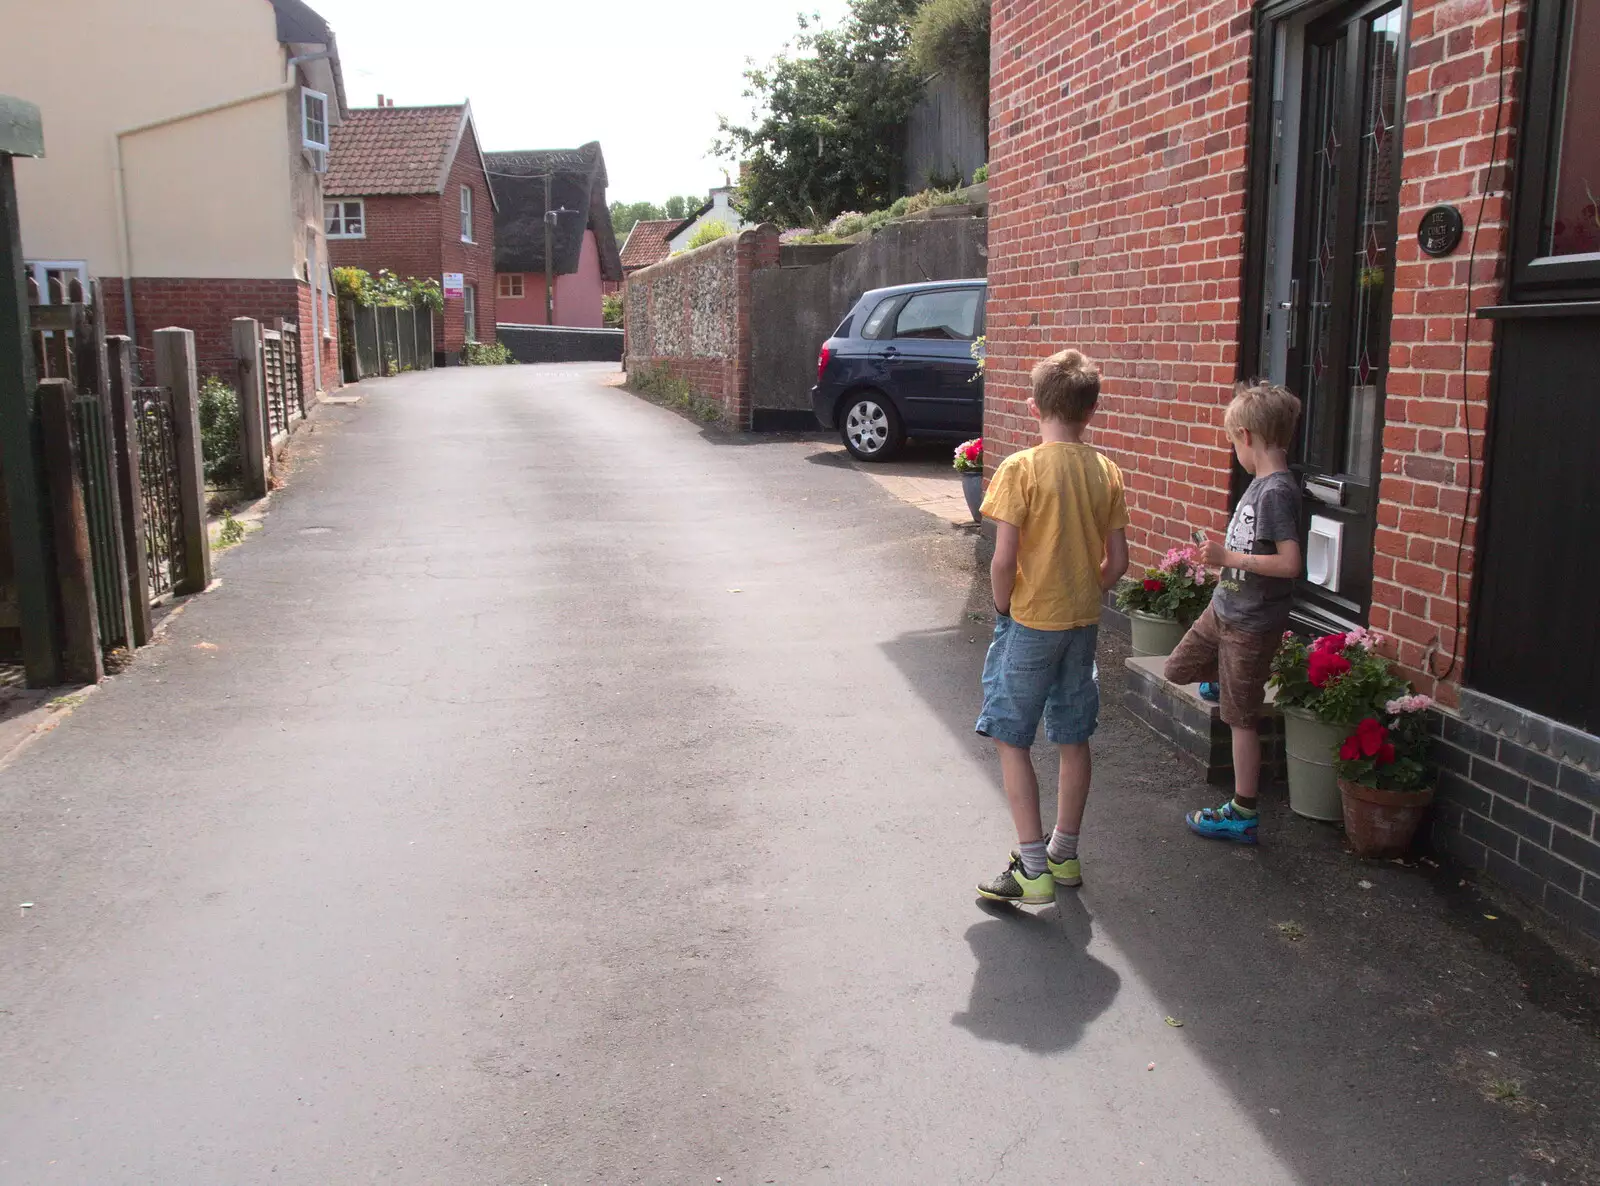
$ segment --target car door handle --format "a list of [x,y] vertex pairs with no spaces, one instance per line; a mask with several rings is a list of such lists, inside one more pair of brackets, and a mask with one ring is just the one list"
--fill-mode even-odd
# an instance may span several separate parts
[[898,357],[899,353],[900,353],[897,348],[891,346],[884,349],[882,353],[884,357],[891,358]]

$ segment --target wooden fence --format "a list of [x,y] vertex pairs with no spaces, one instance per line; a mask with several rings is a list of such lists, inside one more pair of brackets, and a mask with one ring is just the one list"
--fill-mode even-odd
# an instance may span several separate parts
[[344,382],[351,383],[373,377],[388,376],[412,370],[429,369],[434,366],[434,328],[432,311],[425,307],[364,306],[346,298],[339,303],[341,354]]

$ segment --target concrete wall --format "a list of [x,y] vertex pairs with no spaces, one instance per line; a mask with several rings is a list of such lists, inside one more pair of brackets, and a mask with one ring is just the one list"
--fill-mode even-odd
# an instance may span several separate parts
[[[8,4],[4,17],[8,45],[3,88],[42,107],[47,156],[17,168],[24,252],[30,259],[83,260],[95,276],[123,275],[112,151],[116,131],[271,88],[285,79],[286,51],[277,40],[274,9],[260,0],[73,0],[69,2]],[[295,196],[299,138],[290,145],[289,129],[299,127],[299,90],[123,139],[134,277],[304,279],[304,221],[321,231],[319,203]]]
[[727,423],[747,429],[751,418],[752,278],[758,271],[777,267],[780,248],[777,228],[764,224],[631,274],[626,283],[625,368],[631,372],[665,369],[687,381],[701,395],[721,404]]
[[928,82],[921,98],[908,116],[905,135],[902,188],[907,195],[932,187],[936,180],[943,186],[953,177],[962,185],[970,184],[974,171],[987,160],[987,135],[982,104],[970,96],[955,79],[940,74]]
[[871,289],[912,282],[984,277],[987,224],[985,219],[967,218],[891,223],[869,239],[821,263],[799,267],[783,267],[757,273],[753,280],[753,314],[752,391],[756,409],[809,411],[819,349],[861,295]]

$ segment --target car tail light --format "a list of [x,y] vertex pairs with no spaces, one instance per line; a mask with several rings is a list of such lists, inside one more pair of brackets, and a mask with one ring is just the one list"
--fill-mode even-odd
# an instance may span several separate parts
[[821,348],[818,360],[818,383],[822,381],[824,373],[831,359],[831,346],[825,343]]

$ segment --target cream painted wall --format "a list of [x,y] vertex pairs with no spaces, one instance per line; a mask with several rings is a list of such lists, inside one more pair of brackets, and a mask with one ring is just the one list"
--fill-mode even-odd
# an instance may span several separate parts
[[[263,0],[0,0],[0,22],[10,44],[26,50],[0,55],[0,90],[39,104],[43,115],[47,156],[17,168],[24,253],[31,259],[87,260],[92,275],[122,275],[112,146],[115,131],[268,89],[283,82],[288,54],[277,40],[274,9]],[[299,90],[123,139],[134,276],[291,279],[305,265],[304,212],[295,211],[299,150],[287,138],[300,104]]]

